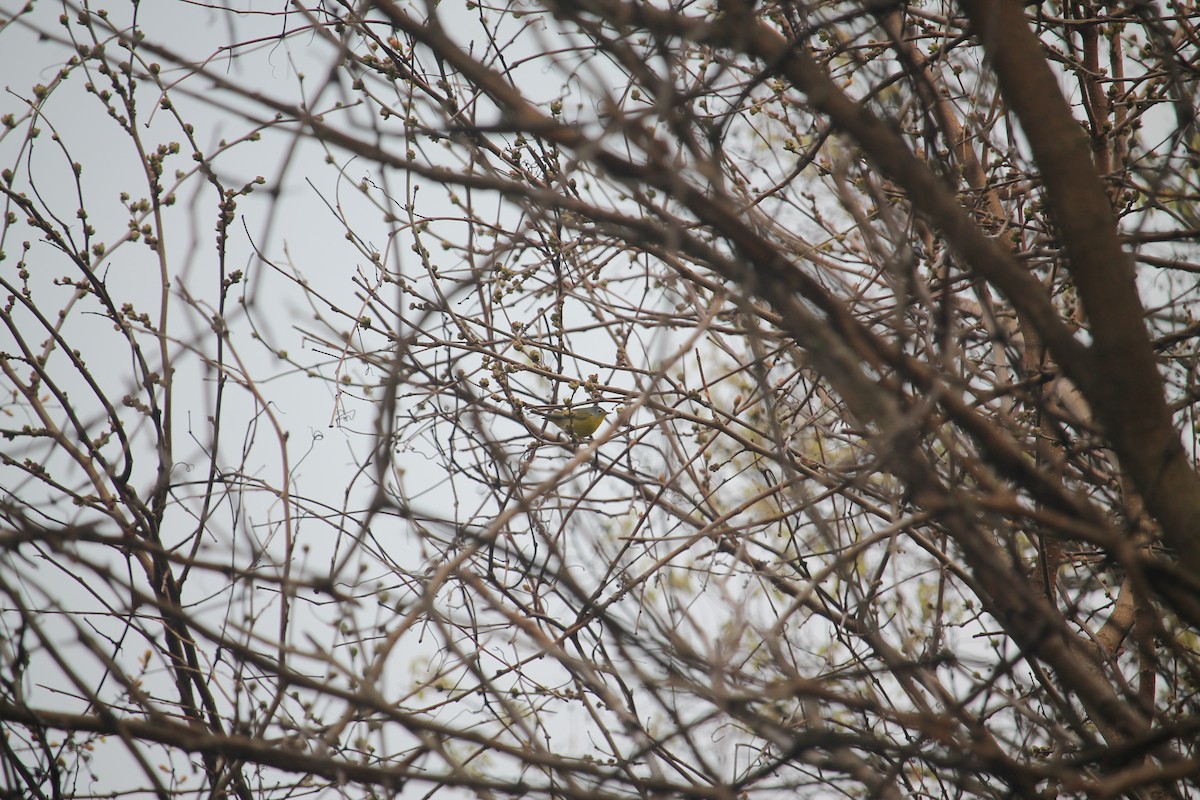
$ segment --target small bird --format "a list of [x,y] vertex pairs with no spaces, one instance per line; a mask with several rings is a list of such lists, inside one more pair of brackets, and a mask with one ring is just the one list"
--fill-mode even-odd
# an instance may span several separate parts
[[576,439],[588,437],[599,428],[608,412],[596,403],[589,407],[564,408],[545,412],[534,411]]

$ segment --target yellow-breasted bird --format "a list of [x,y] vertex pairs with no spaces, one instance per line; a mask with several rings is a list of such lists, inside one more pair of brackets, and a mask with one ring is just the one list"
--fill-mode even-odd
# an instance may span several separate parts
[[607,411],[597,404],[586,407],[575,407],[533,412],[542,416],[576,439],[587,437],[594,433],[599,427],[607,415]]

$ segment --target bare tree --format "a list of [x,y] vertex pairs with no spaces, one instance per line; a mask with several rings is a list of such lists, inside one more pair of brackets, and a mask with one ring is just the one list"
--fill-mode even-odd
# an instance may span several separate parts
[[[636,797],[1186,797],[1200,791],[1200,486],[1196,448],[1198,289],[1197,18],[1192,4],[946,2],[645,4],[628,0],[545,0],[409,4],[332,0],[237,10],[186,3],[30,5],[0,22],[0,41],[32,85],[8,82],[1,136],[4,415],[0,456],[2,782],[20,797]],[[547,424],[596,404],[607,414],[594,433]]]

